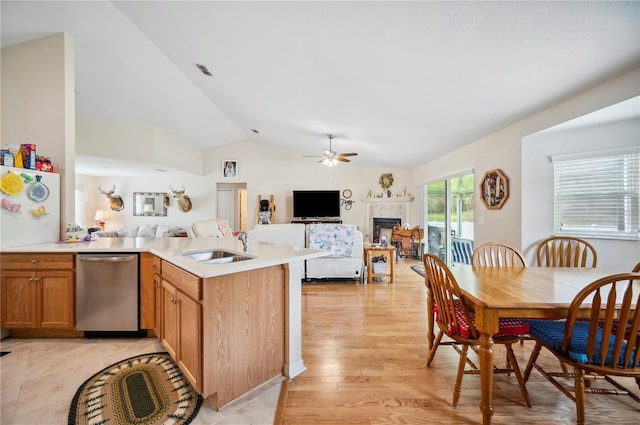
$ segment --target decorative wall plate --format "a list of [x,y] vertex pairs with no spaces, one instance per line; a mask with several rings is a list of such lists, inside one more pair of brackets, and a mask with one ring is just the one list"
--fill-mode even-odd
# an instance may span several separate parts
[[493,170],[490,170],[484,173],[480,183],[480,196],[482,201],[487,209],[501,209],[508,197],[508,179],[498,168]]
[[48,198],[50,192],[48,187],[41,182],[42,176],[38,175],[36,177],[36,182],[33,183],[28,192],[28,197],[33,200],[37,202],[42,202]]
[[19,194],[24,188],[24,183],[18,175],[13,173],[9,171],[7,174],[0,179],[0,190],[4,193],[10,196],[14,196]]

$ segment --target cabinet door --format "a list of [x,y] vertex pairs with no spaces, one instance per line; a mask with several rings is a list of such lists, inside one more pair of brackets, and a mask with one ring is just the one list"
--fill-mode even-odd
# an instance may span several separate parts
[[175,287],[165,280],[162,280],[162,334],[161,341],[169,353],[174,359],[178,360],[178,302],[177,291]]
[[36,274],[38,286],[41,291],[39,324],[43,328],[73,328],[75,325],[75,292],[74,275],[72,271],[41,271]]
[[154,286],[154,317],[153,330],[157,338],[162,338],[162,280],[160,275],[154,274],[153,280]]
[[2,286],[2,328],[33,328],[37,327],[37,301],[38,287],[36,279],[36,273],[30,272],[23,272],[3,270],[1,282]]
[[197,391],[201,391],[201,305],[184,294],[178,291],[179,323],[179,353],[178,357],[181,368],[192,384]]
[[140,315],[140,329],[150,329],[154,328],[155,322],[156,309],[154,284],[153,255],[149,253],[141,253],[139,266],[140,268],[140,281],[139,279],[140,293],[139,307]]

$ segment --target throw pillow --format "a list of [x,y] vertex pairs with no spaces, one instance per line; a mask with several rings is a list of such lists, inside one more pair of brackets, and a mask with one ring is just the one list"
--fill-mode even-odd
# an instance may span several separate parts
[[150,238],[152,238],[156,236],[157,229],[158,225],[140,225],[137,233],[137,237]]

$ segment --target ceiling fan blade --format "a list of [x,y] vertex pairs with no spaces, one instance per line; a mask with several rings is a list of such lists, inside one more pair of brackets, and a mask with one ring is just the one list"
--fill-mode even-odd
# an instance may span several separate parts
[[343,158],[339,156],[338,156],[334,158],[338,161],[345,162],[350,162],[350,160],[345,158]]
[[359,154],[355,153],[340,153],[342,154],[337,154],[337,156],[341,157],[356,156]]

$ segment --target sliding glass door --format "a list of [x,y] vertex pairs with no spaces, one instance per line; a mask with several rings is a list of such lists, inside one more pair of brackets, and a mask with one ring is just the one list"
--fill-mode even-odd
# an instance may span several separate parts
[[449,265],[460,263],[470,264],[471,256],[473,249],[473,209],[474,191],[473,174],[469,173],[430,183],[424,186],[425,216],[427,243],[427,252],[436,254]]

